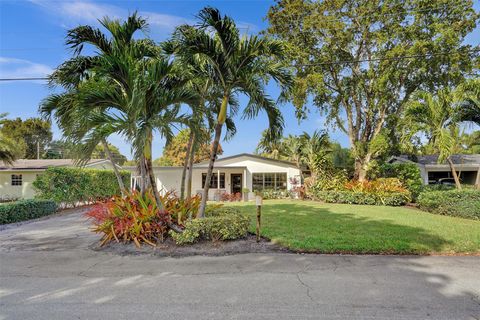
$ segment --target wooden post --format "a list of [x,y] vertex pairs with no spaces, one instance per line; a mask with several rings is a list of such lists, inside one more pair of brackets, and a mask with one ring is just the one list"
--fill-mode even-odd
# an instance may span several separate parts
[[261,209],[263,200],[262,197],[257,195],[256,197],[257,213],[256,233],[256,241],[258,242],[260,241],[260,237],[261,219]]

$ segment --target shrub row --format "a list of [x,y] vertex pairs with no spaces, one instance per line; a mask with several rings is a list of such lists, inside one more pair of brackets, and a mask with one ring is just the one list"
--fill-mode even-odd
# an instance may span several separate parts
[[[103,200],[120,194],[120,190],[117,180],[113,171],[109,170],[85,169],[81,168],[60,168],[49,168],[42,174],[37,177],[33,184],[37,192],[37,198],[53,200],[58,204],[65,204],[69,206],[74,206],[80,203],[91,203],[99,200]],[[130,173],[122,170],[121,175],[126,186],[129,186]]]
[[337,191],[332,190],[328,191],[319,191],[314,194],[314,198],[328,203],[360,204],[365,205],[376,205],[399,206],[404,205],[410,201],[410,197],[408,193],[400,192],[391,193],[379,195],[379,194],[363,192],[345,191]]
[[206,217],[202,219],[195,219],[187,221],[183,233],[177,233],[170,231],[169,233],[176,243],[180,245],[193,243],[202,240],[210,240],[214,241],[223,240],[231,240],[241,238],[246,236],[251,221],[247,215],[240,214],[239,209],[228,207],[212,206],[206,212]]
[[37,218],[45,216],[52,214],[56,212],[57,207],[54,201],[48,200],[20,200],[20,201],[4,204],[0,204],[0,224],[4,224],[18,222]]
[[420,170],[418,166],[414,163],[397,163],[393,164],[385,163],[371,169],[368,173],[369,179],[388,178],[396,178],[400,180],[405,187],[409,190],[411,194],[413,199],[415,199],[423,189],[423,185]]
[[472,219],[480,220],[480,191],[476,190],[452,190],[448,191],[433,191],[421,193],[418,199],[419,208],[437,214],[455,216]]

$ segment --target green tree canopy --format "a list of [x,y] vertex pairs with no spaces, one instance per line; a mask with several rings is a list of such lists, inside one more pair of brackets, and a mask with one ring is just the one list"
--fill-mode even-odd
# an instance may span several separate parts
[[441,85],[452,86],[462,81],[467,73],[477,72],[479,51],[463,43],[464,37],[474,29],[479,15],[472,9],[472,0],[440,0],[433,2],[418,0],[342,0],[324,1],[302,0],[279,0],[269,10],[267,17],[270,24],[267,33],[289,42],[290,60],[296,70],[295,90],[292,96],[299,118],[304,117],[307,111],[305,106],[309,97],[313,97],[313,105],[326,115],[328,122],[348,135],[355,162],[355,176],[363,181],[370,161],[387,150],[397,136],[394,131],[398,116],[415,90],[432,90]]
[[34,159],[41,156],[52,139],[52,132],[50,123],[39,118],[29,118],[23,121],[20,117],[12,120],[8,119],[3,119],[0,131],[3,135],[15,141],[18,146],[18,158]]
[[[184,129],[179,132],[164,148],[162,157],[155,160],[154,164],[162,166],[183,166],[187,155],[186,154],[187,146],[190,135],[190,129]],[[205,129],[205,133],[199,140],[195,151],[193,163],[198,163],[209,159],[211,150],[210,134],[208,134]],[[220,144],[217,154],[221,155],[224,152]]]

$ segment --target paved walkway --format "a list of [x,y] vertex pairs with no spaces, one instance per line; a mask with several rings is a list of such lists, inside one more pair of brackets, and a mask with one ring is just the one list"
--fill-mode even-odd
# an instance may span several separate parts
[[88,225],[79,211],[0,230],[0,319],[220,319],[480,319],[480,257],[342,256],[332,255],[250,254],[220,257],[159,258],[148,255],[122,256],[93,251],[87,248],[99,238],[88,231]]

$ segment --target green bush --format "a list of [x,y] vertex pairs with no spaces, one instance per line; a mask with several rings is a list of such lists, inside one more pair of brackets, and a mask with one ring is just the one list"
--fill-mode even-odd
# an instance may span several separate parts
[[[74,206],[78,203],[90,203],[99,200],[106,199],[115,195],[119,195],[120,191],[117,180],[113,171],[109,170],[86,169],[80,168],[60,168],[49,168],[42,174],[37,177],[33,184],[37,192],[36,197],[40,199],[47,199],[52,200],[59,204],[64,204]],[[121,174],[126,186],[129,186],[130,173],[122,170]]]
[[398,206],[404,205],[411,200],[408,193],[400,192],[394,192],[387,194],[377,194],[365,192],[343,191],[338,191],[332,190],[330,191],[319,191],[314,194],[314,199],[323,201],[329,203],[359,204],[364,205],[375,205]]
[[22,200],[15,202],[4,204],[0,204],[0,224],[5,224],[23,221],[33,219],[52,214],[56,212],[57,207],[54,201],[48,200],[35,200],[31,199],[29,200]]
[[418,200],[419,207],[423,210],[425,210],[435,214],[455,216],[478,220],[480,217],[480,191],[476,190],[452,190],[448,191],[437,191],[423,192],[419,195]]
[[180,245],[193,243],[202,240],[210,240],[214,241],[223,240],[231,240],[243,237],[247,234],[250,223],[250,218],[246,215],[240,214],[239,210],[235,208],[214,206],[213,208],[207,208],[206,213],[206,217],[201,219],[194,219],[190,220],[185,223],[185,228],[183,233],[178,233],[171,231],[169,233],[176,243]]
[[413,163],[401,163],[393,164],[385,163],[377,167],[371,169],[368,174],[370,179],[387,178],[398,178],[402,183],[411,193],[414,201],[423,189],[423,184],[419,167]]

